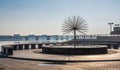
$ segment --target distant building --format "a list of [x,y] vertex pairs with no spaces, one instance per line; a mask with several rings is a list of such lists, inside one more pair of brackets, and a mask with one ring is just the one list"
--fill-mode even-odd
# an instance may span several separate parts
[[[55,43],[62,42],[70,40],[73,40],[74,38],[74,36],[70,35],[37,35],[37,36],[33,34],[31,34],[27,36],[22,36],[19,34],[14,34],[13,36],[5,35],[1,35],[0,37],[0,41],[18,41],[16,42],[23,41],[33,42],[46,43]],[[81,35],[77,35],[76,38],[79,39],[97,39],[97,37],[95,36],[91,36],[87,35],[89,36],[85,35],[87,36]]]
[[116,26],[118,27],[114,27],[112,32],[111,33],[111,34],[116,35],[120,35],[120,26]]
[[28,41],[28,36],[21,36],[21,41]]
[[7,35],[0,35],[0,41],[14,41],[14,40],[13,36]]
[[21,41],[22,39],[20,35],[21,34],[14,34],[13,39],[14,37],[14,41]]
[[47,42],[47,35],[41,35],[39,38],[39,42],[43,43]]
[[36,40],[35,36],[36,35],[32,34],[28,36],[28,41],[35,42]]

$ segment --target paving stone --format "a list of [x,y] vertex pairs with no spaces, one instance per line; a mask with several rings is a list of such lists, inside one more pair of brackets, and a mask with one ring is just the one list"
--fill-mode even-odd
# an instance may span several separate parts
[[[119,59],[120,59],[120,48],[119,50],[115,50],[113,49],[110,51],[117,51],[117,53],[106,54],[96,55],[79,55],[75,56],[74,54],[74,56],[66,55],[53,55],[49,54],[49,55],[47,54],[35,53],[32,51],[40,51],[38,50],[24,50],[14,51],[14,55],[11,57],[23,57],[36,59],[45,58],[43,59],[62,60],[97,60],[94,62],[75,62],[62,64],[60,63],[54,63],[38,61],[22,60],[17,59],[5,58],[0,58],[0,70],[120,70],[120,61],[118,61],[120,60],[116,61],[113,60]],[[112,60],[114,61],[97,61],[98,60]]]

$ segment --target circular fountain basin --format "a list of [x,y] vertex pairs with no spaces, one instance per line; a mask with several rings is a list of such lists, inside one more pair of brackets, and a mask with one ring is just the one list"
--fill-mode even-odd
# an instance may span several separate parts
[[94,46],[79,46],[75,48],[72,46],[50,46],[52,47],[48,46],[42,47],[42,53],[49,54],[56,54],[69,55],[86,55],[99,54],[103,54],[107,53],[107,46],[99,45],[100,46],[96,45]]

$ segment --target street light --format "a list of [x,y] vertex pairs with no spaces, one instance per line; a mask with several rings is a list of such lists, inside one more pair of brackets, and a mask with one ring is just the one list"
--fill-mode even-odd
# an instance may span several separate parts
[[110,26],[110,35],[112,31],[112,25],[115,23],[108,23]]

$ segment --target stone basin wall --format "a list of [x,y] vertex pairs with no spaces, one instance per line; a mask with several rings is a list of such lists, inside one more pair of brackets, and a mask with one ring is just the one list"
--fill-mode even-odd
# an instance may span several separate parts
[[49,47],[42,47],[42,52],[48,54],[57,54],[70,55],[84,55],[97,54],[103,54],[107,53],[107,47],[102,47],[88,48],[77,48],[65,47],[67,48],[57,47],[56,48],[54,47],[55,48]]

